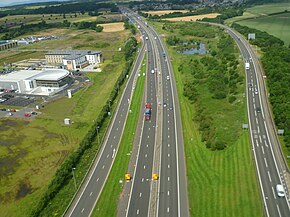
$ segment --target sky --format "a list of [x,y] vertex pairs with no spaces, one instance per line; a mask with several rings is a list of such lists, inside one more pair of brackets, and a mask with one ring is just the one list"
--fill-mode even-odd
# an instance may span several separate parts
[[[54,1],[52,0],[0,0],[0,7],[9,6],[19,4],[30,3],[45,2]],[[65,1],[63,0],[56,0],[59,1]]]

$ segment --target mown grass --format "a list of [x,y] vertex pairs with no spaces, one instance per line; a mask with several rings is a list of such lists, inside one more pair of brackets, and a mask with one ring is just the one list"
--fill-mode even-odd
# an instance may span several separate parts
[[[104,188],[101,195],[95,208],[92,216],[99,217],[116,216],[117,212],[117,206],[119,197],[122,189],[125,183],[124,180],[124,176],[127,170],[130,158],[130,155],[127,154],[131,152],[137,126],[140,108],[142,102],[142,98],[144,90],[145,80],[145,76],[141,76],[146,71],[146,67],[144,64],[141,69],[141,74],[137,81],[135,90],[130,107],[131,113],[128,114],[127,121],[125,127],[119,147],[119,149],[113,166]],[[118,182],[122,179],[122,183]]]
[[[253,216],[258,217],[263,216],[262,204],[255,172],[255,165],[253,159],[248,131],[243,131],[241,127],[242,123],[247,123],[246,100],[244,96],[244,84],[238,89],[239,95],[238,99],[233,105],[224,100],[214,100],[204,84],[198,84],[198,88],[200,95],[200,103],[205,106],[213,119],[213,124],[218,134],[224,135],[228,144],[224,150],[216,151],[210,151],[201,140],[201,135],[199,131],[199,124],[194,121],[197,114],[195,109],[195,105],[186,98],[183,94],[184,81],[189,77],[190,72],[182,74],[178,72],[178,67],[186,59],[198,59],[200,55],[186,55],[178,54],[174,48],[168,47],[172,61],[178,92],[182,118],[184,140],[187,170],[189,199],[190,212],[192,217],[212,217]],[[173,34],[162,30],[162,24],[154,22],[154,26],[167,37]],[[214,47],[216,42],[208,40],[208,46]],[[244,74],[242,66],[237,69]],[[179,31],[176,27],[175,34]]]
[[257,29],[261,31],[264,31],[284,41],[284,42],[287,46],[290,45],[290,33],[289,35],[290,29],[290,13],[285,13],[281,14],[268,16],[265,16],[254,19],[250,19],[238,21],[237,23],[244,26],[248,26],[248,27]]
[[[37,203],[57,169],[71,152],[75,150],[94,120],[99,114],[124,67],[125,63],[121,52],[109,53],[108,57],[103,64],[103,71],[100,73],[87,73],[91,81],[86,86],[75,94],[71,99],[63,98],[46,104],[44,108],[38,112],[42,113],[33,120],[5,119],[1,119],[0,144],[0,162],[7,166],[1,168],[0,175],[0,197],[1,201],[0,208],[1,216],[28,216],[31,210]],[[122,46],[129,34],[127,30],[114,37],[115,41],[110,41],[110,45],[107,49],[116,49]],[[63,126],[63,118],[70,118],[74,123],[69,126]],[[56,204],[63,200],[67,200],[68,196],[65,188],[64,193],[61,197],[56,199]],[[61,214],[55,204],[51,204],[51,210],[47,210],[47,213],[53,213],[53,210]],[[76,176],[85,171],[84,167],[81,172],[77,167]],[[92,156],[83,162],[88,165]],[[109,39],[113,38],[107,33]],[[116,62],[111,64],[113,58]],[[103,38],[101,40],[109,42]],[[80,183],[80,177],[77,181]]]
[[[243,15],[244,16],[239,16],[231,18],[226,20],[225,23],[229,25],[235,22],[241,25],[247,26],[251,28],[254,28],[259,30],[264,31],[279,38],[284,41],[287,46],[290,45],[290,24],[289,26],[290,20],[290,13],[281,13],[286,11],[284,10],[289,10],[290,6],[290,2],[288,3],[266,4],[262,5],[258,5],[253,7],[247,8]],[[280,13],[282,14],[270,15],[275,13]]]

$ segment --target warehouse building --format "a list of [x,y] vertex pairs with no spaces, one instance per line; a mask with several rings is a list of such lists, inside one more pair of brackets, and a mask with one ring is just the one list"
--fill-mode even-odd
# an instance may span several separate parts
[[50,64],[62,64],[69,70],[74,70],[81,69],[89,65],[90,64],[96,64],[101,63],[102,59],[102,53],[99,51],[95,51],[75,50],[59,50],[57,51],[52,51],[46,54],[45,57],[47,63]]
[[25,70],[15,71],[11,73],[0,76],[0,89],[15,90],[20,93],[26,94],[47,95],[51,95],[56,93],[62,90],[67,87],[70,81],[69,71],[62,69],[47,69],[45,70]]

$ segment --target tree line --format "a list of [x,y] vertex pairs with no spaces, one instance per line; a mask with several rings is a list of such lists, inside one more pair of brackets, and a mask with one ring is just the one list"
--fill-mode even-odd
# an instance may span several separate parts
[[99,24],[106,23],[101,21],[89,22],[84,21],[80,22],[72,23],[66,20],[62,22],[52,23],[46,23],[43,19],[42,21],[36,24],[24,24],[20,26],[22,27],[8,29],[1,27],[0,28],[0,33],[5,33],[1,38],[1,40],[10,40],[25,34],[36,32],[46,29],[55,28],[68,28],[85,29],[89,29],[93,30],[97,32],[101,32],[103,29],[103,27],[97,24]]
[[88,2],[65,3],[58,5],[50,5],[43,7],[33,9],[24,7],[19,7],[9,10],[4,10],[0,12],[0,16],[13,15],[37,14],[61,14],[74,13],[83,12],[81,13],[90,12],[97,12],[100,10],[106,10],[112,12],[118,12],[119,10],[117,6],[113,3],[99,3],[92,1]]
[[251,44],[254,44],[260,47],[263,53],[263,56],[261,60],[265,73],[267,77],[267,85],[269,89],[269,97],[272,108],[275,123],[278,129],[285,129],[284,137],[283,137],[288,154],[290,156],[290,87],[290,46],[288,47],[284,46],[284,42],[278,38],[275,37],[265,32],[254,29],[234,23],[233,26],[235,29],[247,37],[248,33],[256,33],[256,39],[250,41]]

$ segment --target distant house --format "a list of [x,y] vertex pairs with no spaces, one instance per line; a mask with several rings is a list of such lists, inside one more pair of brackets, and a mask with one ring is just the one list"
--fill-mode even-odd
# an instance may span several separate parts
[[102,60],[102,53],[99,51],[70,50],[59,50],[55,51],[52,51],[46,54],[45,57],[47,63],[54,64],[63,64],[69,70],[74,70],[81,69],[89,65],[90,64],[96,64],[101,62]]

